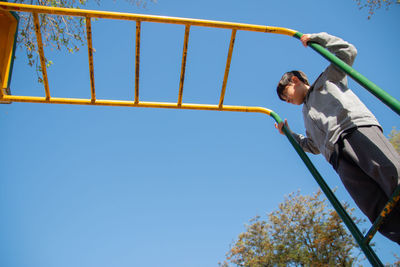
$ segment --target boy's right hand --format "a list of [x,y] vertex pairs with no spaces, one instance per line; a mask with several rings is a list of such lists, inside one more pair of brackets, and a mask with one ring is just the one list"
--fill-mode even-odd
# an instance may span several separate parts
[[286,118],[284,122],[280,122],[279,124],[275,123],[275,128],[278,129],[279,133],[283,135],[285,135],[285,134],[282,129],[285,124],[285,126],[290,132],[290,129]]
[[305,48],[306,46],[307,48],[308,43],[310,39],[310,34],[303,34],[301,38],[300,39],[300,40]]

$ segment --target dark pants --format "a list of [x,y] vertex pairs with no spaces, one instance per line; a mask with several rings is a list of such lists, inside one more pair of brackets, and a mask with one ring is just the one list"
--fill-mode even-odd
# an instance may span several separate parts
[[[338,154],[336,160],[336,164],[333,164],[345,187],[355,202],[361,210],[369,219],[372,223],[377,218],[396,187],[400,184],[400,157],[393,147],[383,134],[380,128],[376,126],[369,126],[367,127],[359,127],[343,135],[336,145]],[[384,221],[384,222],[378,231],[391,240],[400,244],[400,207],[399,202],[395,208]]]

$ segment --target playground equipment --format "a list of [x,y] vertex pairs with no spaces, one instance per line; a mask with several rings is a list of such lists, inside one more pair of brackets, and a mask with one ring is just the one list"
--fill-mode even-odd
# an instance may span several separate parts
[[[2,41],[0,45],[1,49],[0,62],[1,80],[0,101],[7,102],[20,102],[85,105],[118,106],[181,109],[249,112],[262,113],[270,116],[278,123],[283,121],[278,114],[271,110],[263,107],[224,105],[224,99],[234,45],[237,31],[250,31],[279,34],[300,38],[302,33],[285,28],[215,21],[145,15],[75,9],[59,8],[0,2],[0,21]],[[86,19],[86,27],[91,93],[91,99],[66,98],[52,97],[50,93],[38,14],[42,13],[63,16],[78,16]],[[94,18],[136,21],[135,92],[133,100],[108,100],[96,98],[93,56],[91,21]],[[177,103],[155,102],[148,102],[140,101],[139,94],[140,44],[141,24],[146,22],[162,23],[184,25],[185,29],[178,99]],[[182,103],[182,99],[185,76],[186,62],[190,29],[193,26],[220,28],[232,30],[222,87],[218,105]],[[13,12],[30,12],[33,16],[45,92],[45,96],[41,97],[33,96],[21,96],[11,95],[9,89],[11,72],[18,18]],[[395,191],[386,206],[365,236],[361,232],[333,193],[311,161],[294,139],[285,127],[284,133],[311,173],[327,197],[354,237],[369,261],[374,266],[384,266],[369,244],[382,222],[400,200],[400,185]],[[392,97],[359,73],[318,44],[311,43],[310,46],[328,60],[335,64],[361,85],[371,92],[400,116],[400,102]],[[7,33],[8,39],[2,39]],[[1,60],[6,57],[8,61]]]
[[14,55],[15,51],[16,39],[18,24],[19,16],[14,12],[8,12],[0,9],[0,51],[2,51],[0,54],[0,78],[1,90],[0,94],[10,94],[10,84],[12,72]]

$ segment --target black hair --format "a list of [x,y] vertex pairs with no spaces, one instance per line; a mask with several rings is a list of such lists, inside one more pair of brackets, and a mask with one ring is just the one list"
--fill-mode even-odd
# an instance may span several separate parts
[[289,85],[291,83],[293,75],[294,76],[295,76],[302,82],[307,85],[309,85],[308,79],[304,72],[298,70],[294,70],[285,73],[280,80],[277,87],[277,93],[279,98],[283,101],[285,101],[284,97],[283,99],[283,94],[288,84]]

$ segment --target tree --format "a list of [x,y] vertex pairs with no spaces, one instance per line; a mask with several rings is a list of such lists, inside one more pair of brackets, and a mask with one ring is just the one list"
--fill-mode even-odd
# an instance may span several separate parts
[[[43,44],[44,47],[50,47],[57,50],[66,49],[69,53],[73,53],[79,51],[80,47],[86,44],[86,34],[85,19],[81,17],[62,16],[58,16],[43,14],[39,15]],[[31,13],[19,13],[20,19],[19,31],[17,41],[17,45],[26,51],[26,55],[28,60],[28,65],[35,66],[39,82],[43,82],[40,76],[41,68],[39,62],[34,24]],[[75,8],[81,8],[87,4],[89,0],[13,0],[12,2],[56,7]],[[139,7],[145,7],[148,1],[156,3],[156,0],[125,0]],[[51,60],[46,59],[46,65],[49,66],[53,63]],[[101,0],[92,0],[99,5],[101,4]]]
[[400,131],[396,130],[396,129],[394,126],[390,134],[389,135],[389,140],[397,152],[400,154]]
[[[278,210],[268,215],[269,222],[264,221],[258,216],[251,220],[251,224],[246,226],[246,232],[240,234],[237,241],[232,245],[230,250],[227,254],[227,260],[219,266],[229,267],[228,261],[237,266],[250,266],[254,267],[299,265],[304,266],[351,266],[359,261],[355,249],[359,245],[355,243],[354,239],[345,229],[341,219],[335,211],[326,207],[325,199],[321,201],[321,192],[319,191],[311,196],[301,196],[299,192],[290,194],[279,206]],[[353,218],[357,224],[362,220]]]
[[382,7],[386,7],[387,10],[391,5],[396,4],[394,3],[400,4],[400,0],[354,0],[356,1],[358,6],[359,6],[359,9],[368,8],[368,19],[370,19],[375,12],[377,10],[381,8]]

